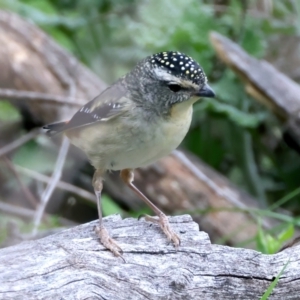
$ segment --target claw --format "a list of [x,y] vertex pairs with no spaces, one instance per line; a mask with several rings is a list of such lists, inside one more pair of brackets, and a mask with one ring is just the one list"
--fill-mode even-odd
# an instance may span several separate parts
[[102,245],[109,250],[117,257],[123,258],[121,259],[125,262],[126,262],[122,255],[123,253],[122,249],[121,249],[115,241],[109,236],[108,232],[104,226],[95,226],[95,232],[98,236]]
[[178,235],[172,230],[168,220],[167,216],[163,214],[162,213],[159,217],[159,219],[149,216],[150,215],[145,215],[145,220],[148,221],[152,222],[159,225],[167,237],[168,240],[173,242],[174,245],[177,250],[180,244],[180,239]]

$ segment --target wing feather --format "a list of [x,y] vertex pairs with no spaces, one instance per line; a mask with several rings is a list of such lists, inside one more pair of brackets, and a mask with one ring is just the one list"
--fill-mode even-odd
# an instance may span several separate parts
[[120,115],[126,111],[127,106],[125,101],[126,93],[125,87],[121,84],[115,84],[103,91],[102,93],[79,109],[68,123],[64,126],[64,130],[86,126],[98,122],[104,122],[109,120],[115,117]]

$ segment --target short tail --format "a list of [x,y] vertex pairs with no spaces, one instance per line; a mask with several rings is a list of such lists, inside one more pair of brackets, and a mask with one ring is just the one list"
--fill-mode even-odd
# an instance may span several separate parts
[[44,127],[42,128],[47,130],[46,133],[48,136],[53,136],[65,130],[66,129],[65,126],[66,126],[68,122],[57,122],[59,123],[55,123],[43,126]]

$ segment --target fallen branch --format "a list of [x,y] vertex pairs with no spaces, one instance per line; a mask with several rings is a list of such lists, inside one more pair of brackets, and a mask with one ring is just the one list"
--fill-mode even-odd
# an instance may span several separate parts
[[132,218],[123,220],[117,215],[105,219],[105,224],[113,237],[123,249],[123,256],[126,262],[114,256],[100,245],[93,230],[96,222],[89,223],[34,241],[24,242],[18,245],[0,250],[0,298],[6,299],[137,299],[259,299],[282,269],[286,263],[290,261],[271,295],[272,299],[298,299],[300,291],[300,246],[295,246],[274,255],[264,255],[255,251],[211,244],[206,233],[200,231],[189,215],[171,217],[170,222],[175,231],[179,233],[182,242],[177,252],[168,242],[158,227],[142,220],[138,221]]
[[27,101],[38,102],[42,102],[51,103],[59,105],[68,105],[78,107],[82,106],[83,105],[79,103],[84,103],[84,99],[76,99],[65,96],[56,95],[45,93],[30,91],[7,89],[1,89],[0,87],[0,101],[9,99]]
[[273,66],[265,60],[259,60],[251,56],[237,44],[219,33],[213,32],[210,35],[210,40],[219,58],[229,67],[240,76],[244,83],[246,91],[255,99],[259,101],[270,109],[282,120],[286,120],[296,115],[299,119],[300,103],[299,97],[300,91],[300,86],[286,75],[279,71]]

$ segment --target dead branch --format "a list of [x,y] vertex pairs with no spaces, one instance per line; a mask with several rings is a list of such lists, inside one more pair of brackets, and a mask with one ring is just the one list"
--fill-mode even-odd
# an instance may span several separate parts
[[10,89],[0,89],[0,101],[3,100],[13,99],[14,100],[22,100],[23,102],[28,101],[37,102],[41,102],[52,103],[58,105],[68,105],[78,107],[79,107],[83,104],[79,104],[86,102],[82,99],[74,99],[69,97],[44,93],[29,91],[25,91],[21,90],[21,91]]
[[219,58],[235,72],[237,73],[244,82],[246,91],[255,99],[261,102],[274,112],[280,119],[287,120],[294,116],[299,118],[300,106],[300,86],[295,82],[272,66],[272,65],[265,61],[256,59],[248,54],[237,44],[218,33],[212,32],[210,35],[211,42]]
[[[83,189],[66,182],[62,181],[58,181],[56,187],[59,189],[70,192],[92,203],[92,204],[96,205],[95,200],[95,195]],[[21,167],[22,166],[15,165],[14,167],[21,173],[38,181],[45,182],[43,183],[48,183],[51,179],[51,177],[42,174],[37,172],[36,171]]]
[[166,240],[159,227],[141,220],[131,219],[122,219],[115,215],[104,220],[106,226],[123,250],[124,263],[120,258],[115,257],[100,245],[93,230],[96,222],[86,224],[34,241],[24,242],[18,245],[0,250],[0,299],[121,299],[202,299],[259,299],[287,263],[288,264],[272,294],[270,299],[299,299],[300,287],[300,246],[294,246],[274,255],[264,255],[255,251],[211,244],[206,233],[200,231],[189,215],[170,217],[171,226],[180,234],[182,242],[177,252]]
[[41,133],[41,130],[39,129],[33,129],[33,130],[22,136],[16,140],[8,144],[1,148],[0,149],[0,157],[5,155],[14,150],[20,147],[29,141],[33,139]]
[[37,233],[38,227],[39,227],[46,207],[60,179],[66,158],[69,148],[70,144],[69,140],[65,137],[63,139],[53,172],[51,179],[48,183],[46,188],[41,196],[41,199],[39,204],[37,208],[35,216],[33,220],[34,226],[32,231],[32,235],[35,236]]

